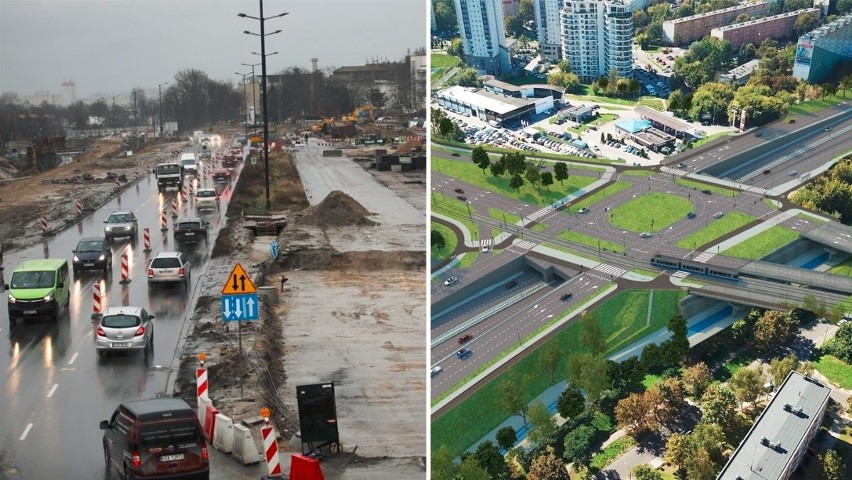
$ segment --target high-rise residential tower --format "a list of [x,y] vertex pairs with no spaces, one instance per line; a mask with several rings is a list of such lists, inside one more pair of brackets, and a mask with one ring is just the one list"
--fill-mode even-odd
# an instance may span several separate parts
[[551,62],[558,61],[562,58],[561,51],[561,38],[560,17],[559,13],[564,0],[533,0],[535,18],[541,55],[543,59]]
[[501,74],[509,71],[511,67],[509,54],[506,44],[506,38],[503,14],[503,5],[502,0],[454,0],[459,26],[459,32],[462,42],[466,62],[473,67],[491,74]]
[[618,0],[567,0],[560,12],[560,21],[562,44],[562,58],[568,61],[573,72],[584,82],[592,81],[601,76],[607,76],[614,69],[619,76],[628,76],[632,67],[632,49],[633,33],[632,14],[628,3]]

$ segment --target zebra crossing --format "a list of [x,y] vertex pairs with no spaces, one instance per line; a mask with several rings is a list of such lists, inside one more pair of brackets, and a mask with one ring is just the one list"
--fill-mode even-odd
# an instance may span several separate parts
[[490,250],[493,246],[493,238],[484,238],[480,240],[480,250],[482,251],[486,251]]
[[619,267],[602,263],[593,268],[593,270],[615,277],[620,277],[628,271]]
[[519,249],[523,251],[526,251],[531,249],[538,245],[537,243],[530,241],[528,241],[524,240],[513,245],[511,248],[515,248]]
[[705,263],[714,257],[717,254],[707,251],[706,251],[694,258],[694,261]]
[[791,211],[785,211],[781,213],[770,218],[766,222],[766,224],[771,225],[777,225],[795,216],[797,214]]
[[552,210],[548,208],[544,208],[539,210],[528,216],[527,215],[527,219],[531,222],[531,221],[535,221],[547,215]]
[[681,270],[677,271],[671,275],[671,278],[685,278],[691,273]]

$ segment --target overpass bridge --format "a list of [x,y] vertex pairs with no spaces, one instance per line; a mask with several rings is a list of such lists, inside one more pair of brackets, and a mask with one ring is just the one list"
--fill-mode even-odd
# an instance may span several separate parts
[[806,232],[800,232],[801,236],[830,248],[844,252],[848,254],[852,254],[852,227],[833,221],[831,221]]

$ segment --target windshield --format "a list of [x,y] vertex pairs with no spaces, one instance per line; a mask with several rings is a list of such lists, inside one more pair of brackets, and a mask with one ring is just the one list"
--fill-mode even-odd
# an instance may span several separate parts
[[101,322],[102,327],[117,328],[127,328],[141,325],[141,320],[139,317],[131,315],[111,315],[109,316],[104,316]]
[[179,224],[178,228],[182,230],[199,229],[201,226],[199,222],[183,222]]
[[108,222],[113,224],[120,223],[128,223],[132,222],[132,218],[130,214],[114,214],[109,217]]
[[53,271],[35,271],[33,272],[15,272],[12,277],[10,284],[11,289],[25,289],[46,288],[54,286],[55,272]]
[[171,174],[180,173],[180,166],[176,164],[168,164],[164,165],[158,165],[158,174]]
[[78,245],[76,249],[77,252],[100,252],[104,251],[103,242],[99,240],[95,240],[93,241],[81,241]]
[[194,160],[190,159],[186,159],[181,161],[181,164],[185,166],[190,166],[195,167],[196,162]]
[[209,190],[199,190],[197,193],[197,197],[215,197],[216,195],[215,191]]

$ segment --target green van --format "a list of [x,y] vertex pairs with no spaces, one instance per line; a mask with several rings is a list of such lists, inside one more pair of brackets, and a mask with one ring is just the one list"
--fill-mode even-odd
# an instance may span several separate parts
[[14,324],[17,318],[26,319],[30,318],[47,317],[56,322],[62,306],[67,307],[70,301],[69,282],[69,267],[66,259],[40,259],[25,261],[15,269],[8,284],[4,284],[8,294],[8,311],[10,324]]

